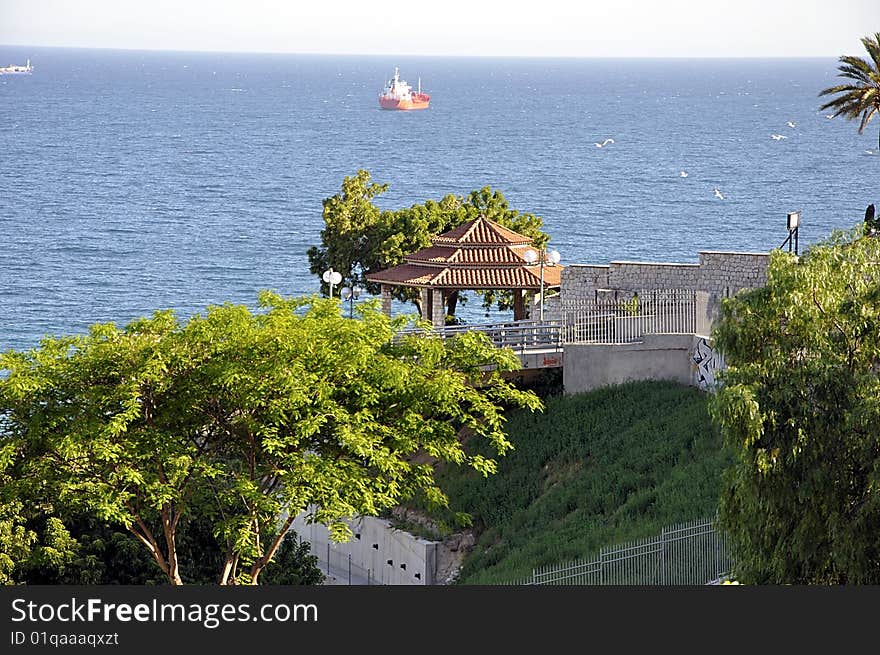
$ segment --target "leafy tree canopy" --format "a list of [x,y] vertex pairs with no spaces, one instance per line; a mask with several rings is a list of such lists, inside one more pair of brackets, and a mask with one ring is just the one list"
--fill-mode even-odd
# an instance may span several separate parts
[[[0,354],[0,368],[9,371],[0,384],[0,507],[18,500],[93,516],[107,524],[122,526],[136,537],[172,584],[181,584],[191,564],[181,562],[180,530],[188,522],[208,521],[221,548],[216,579],[221,583],[254,583],[276,555],[295,516],[313,506],[312,519],[328,525],[337,540],[350,535],[344,518],[376,514],[408,498],[421,496],[442,506],[447,499],[434,480],[431,460],[453,462],[489,474],[495,470],[494,459],[464,453],[458,432],[465,427],[488,440],[500,456],[511,447],[503,428],[505,406],[541,408],[539,398],[506,382],[500,373],[520,367],[514,353],[495,348],[485,335],[474,333],[448,340],[423,336],[395,337],[407,319],[385,317],[374,302],[363,305],[356,320],[343,317],[338,300],[281,297],[264,291],[256,314],[239,305],[215,306],[183,323],[168,310],[134,321],[121,330],[112,324],[96,324],[87,335],[43,339],[38,349]],[[33,539],[13,509],[9,532],[0,538],[22,549]]]
[[[167,575],[157,566],[156,562],[134,537],[123,528],[107,524],[85,514],[73,515],[66,512],[63,520],[53,517],[35,517],[33,535],[42,534],[53,539],[21,552],[11,576],[0,583],[56,585],[161,585],[169,583]],[[177,548],[181,565],[181,576],[191,584],[214,585],[225,556],[223,546],[213,534],[213,523],[200,515],[181,522],[177,535]],[[267,565],[260,577],[261,584],[317,585],[323,582],[324,576],[308,543],[299,541],[293,531],[287,533],[272,562]],[[40,530],[40,523],[47,525]]]
[[[77,542],[71,536],[63,522],[55,513],[53,501],[44,484],[39,479],[19,480],[13,475],[16,453],[15,444],[0,438],[0,585],[16,584],[22,582],[22,570],[52,569],[59,570],[68,564],[76,556]],[[8,417],[0,410],[0,435],[4,435],[8,426]]]
[[[380,293],[379,285],[366,282],[365,275],[404,263],[404,256],[431,245],[431,238],[482,215],[506,227],[531,238],[539,250],[547,245],[550,237],[541,231],[543,220],[537,216],[511,209],[501,192],[487,187],[472,191],[465,197],[448,194],[438,201],[431,200],[399,210],[380,210],[374,203],[374,199],[386,191],[389,185],[372,182],[369,171],[359,170],[355,176],[345,178],[340,192],[322,202],[325,226],[321,233],[321,247],[313,246],[308,252],[310,271],[319,277],[330,267],[343,274],[343,284],[357,283],[373,295]],[[485,290],[480,292],[486,310],[496,304],[502,311],[512,308],[512,294]],[[394,286],[393,293],[398,300],[417,302],[417,290]],[[454,305],[448,313],[454,314]]]
[[728,470],[720,508],[721,520],[734,541],[737,563],[735,577],[745,583],[880,583],[880,411],[880,239],[862,236],[863,226],[849,233],[837,232],[800,258],[777,250],[771,254],[767,287],[742,293],[724,303],[714,338],[728,365],[720,390],[711,398],[711,410],[727,442],[737,453],[737,463]]

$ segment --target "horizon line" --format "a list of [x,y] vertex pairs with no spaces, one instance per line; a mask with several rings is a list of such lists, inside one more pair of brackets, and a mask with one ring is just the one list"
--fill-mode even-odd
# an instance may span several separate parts
[[326,56],[352,56],[376,58],[383,57],[413,57],[420,58],[437,57],[460,58],[485,58],[544,59],[654,59],[658,60],[679,59],[776,59],[780,60],[793,59],[837,59],[842,55],[671,55],[573,55],[551,54],[547,55],[535,54],[454,54],[442,53],[418,54],[401,52],[395,53],[333,52],[262,50],[185,49],[171,48],[155,48],[144,47],[132,48],[108,46],[55,45],[0,43],[0,48],[36,48],[66,50],[96,50],[107,51],[197,54],[238,54],[271,55]]

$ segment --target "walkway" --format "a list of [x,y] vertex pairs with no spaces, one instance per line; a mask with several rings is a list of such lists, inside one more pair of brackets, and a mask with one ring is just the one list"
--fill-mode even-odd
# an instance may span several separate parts
[[[542,321],[524,320],[522,321],[451,326],[435,329],[433,333],[445,338],[471,331],[480,331],[487,335],[495,346],[509,348],[520,357],[524,368],[554,368],[563,366],[564,324],[560,321]],[[424,333],[419,330],[405,330],[402,334]]]

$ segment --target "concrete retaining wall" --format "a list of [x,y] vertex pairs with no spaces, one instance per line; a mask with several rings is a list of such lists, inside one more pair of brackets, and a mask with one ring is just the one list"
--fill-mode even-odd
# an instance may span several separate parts
[[565,365],[563,371],[563,383],[566,394],[580,393],[604,386],[638,380],[670,380],[686,384],[693,384],[693,374],[690,359],[694,339],[693,335],[647,334],[641,343],[615,344],[566,344],[565,349]]
[[339,578],[328,582],[347,585],[349,571],[353,571],[352,584],[412,585],[427,585],[436,584],[437,560],[437,542],[422,539],[402,530],[394,529],[388,521],[372,517],[364,517],[348,522],[354,534],[350,541],[341,543],[331,542],[326,526],[306,523],[306,513],[295,518],[292,528],[301,539],[310,542],[312,553],[318,557],[321,568],[325,571],[329,553],[330,576]]
[[708,390],[715,386],[718,373],[724,368],[723,360],[713,347],[712,340],[707,336],[683,334],[649,334],[644,336],[644,342],[621,344],[567,344],[565,348],[565,366],[563,370],[563,385],[566,394],[580,393],[608,385],[640,380],[668,380]]

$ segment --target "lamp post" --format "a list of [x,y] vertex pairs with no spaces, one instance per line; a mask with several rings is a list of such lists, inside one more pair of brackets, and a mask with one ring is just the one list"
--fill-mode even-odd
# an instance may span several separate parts
[[561,260],[561,256],[559,252],[555,250],[548,251],[544,249],[539,252],[529,247],[523,254],[525,260],[529,265],[533,264],[537,261],[540,261],[540,298],[539,317],[542,322],[544,318],[543,314],[544,302],[544,271],[545,263],[550,266],[558,264]]
[[353,285],[350,289],[348,286],[340,288],[340,295],[343,300],[349,301],[350,309],[349,317],[353,318],[353,304],[354,300],[358,299],[363,289],[357,285]]
[[342,281],[342,277],[339,272],[335,271],[331,267],[323,273],[322,278],[324,282],[329,284],[329,297],[332,298],[333,296],[333,287],[338,284]]
[[798,256],[798,232],[801,219],[801,211],[795,211],[793,212],[788,212],[787,219],[788,236],[781,246],[782,248],[788,243],[788,252],[792,252],[792,244],[794,247],[794,254]]

